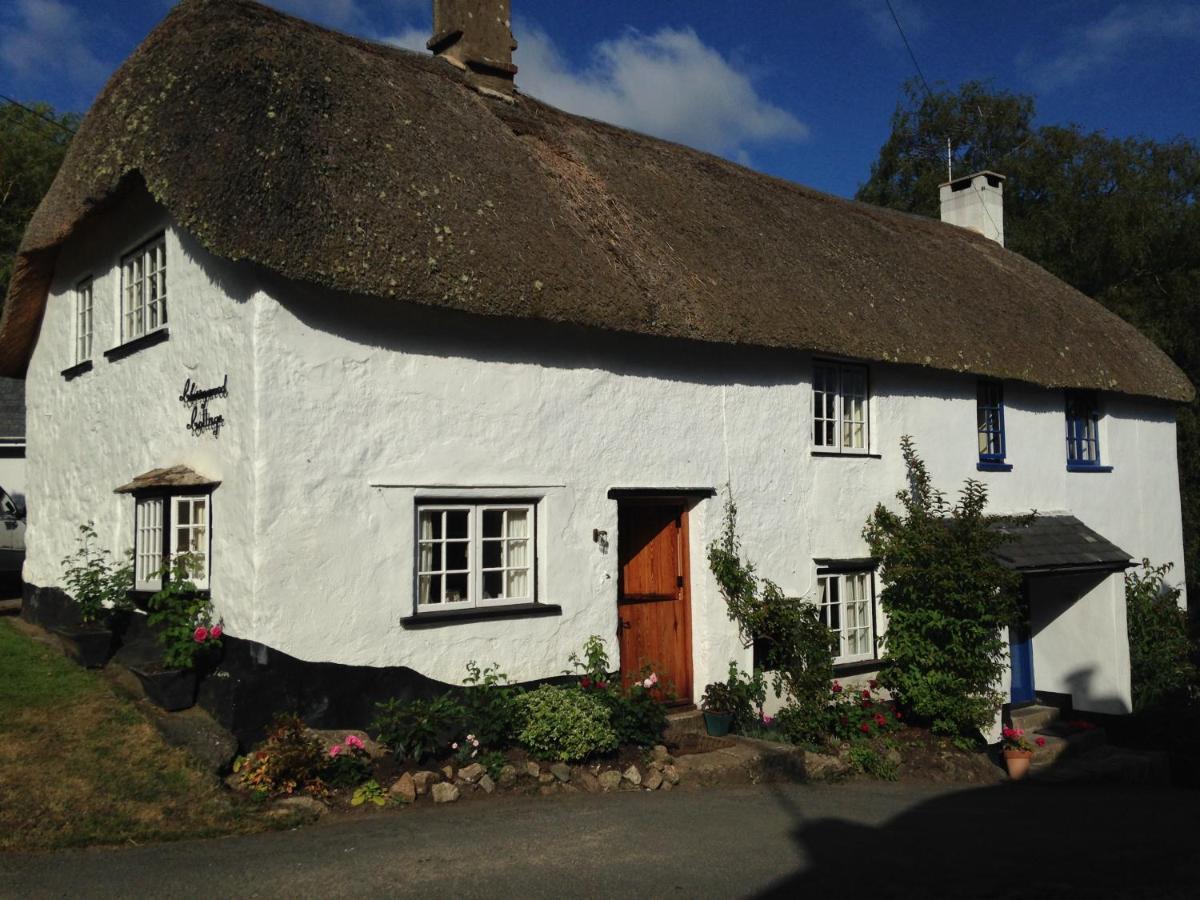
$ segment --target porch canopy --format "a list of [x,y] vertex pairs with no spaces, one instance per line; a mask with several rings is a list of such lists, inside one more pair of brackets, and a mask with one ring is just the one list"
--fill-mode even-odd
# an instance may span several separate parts
[[1008,520],[998,526],[1001,531],[1015,537],[995,551],[1002,564],[1025,575],[1050,574],[1066,574],[1074,572],[1118,572],[1135,566],[1130,555],[1072,515],[1037,515],[1027,524]]

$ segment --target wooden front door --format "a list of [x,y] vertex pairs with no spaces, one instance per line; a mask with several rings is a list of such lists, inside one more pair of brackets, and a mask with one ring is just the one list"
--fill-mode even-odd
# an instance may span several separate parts
[[618,602],[618,630],[622,680],[626,683],[639,677],[644,666],[652,666],[659,677],[659,684],[682,702],[692,702],[692,670],[687,510],[682,502],[664,500],[646,501],[621,501],[618,516],[618,552],[620,567]]

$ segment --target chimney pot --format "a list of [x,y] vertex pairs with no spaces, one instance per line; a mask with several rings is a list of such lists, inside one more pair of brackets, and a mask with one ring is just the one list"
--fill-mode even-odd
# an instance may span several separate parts
[[465,71],[471,84],[483,93],[511,98],[517,68],[512,62],[512,54],[517,45],[511,31],[510,0],[433,0],[433,34],[426,46],[436,55]]
[[973,230],[1004,246],[1003,200],[1003,185],[1005,177],[994,172],[986,170],[946,182],[939,186],[941,221]]

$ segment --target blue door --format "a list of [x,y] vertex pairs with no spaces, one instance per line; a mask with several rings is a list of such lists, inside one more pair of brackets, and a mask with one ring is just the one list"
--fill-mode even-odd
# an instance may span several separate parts
[[1029,627],[1024,625],[1010,627],[1011,692],[1011,702],[1015,704],[1033,702],[1035,698],[1031,636]]

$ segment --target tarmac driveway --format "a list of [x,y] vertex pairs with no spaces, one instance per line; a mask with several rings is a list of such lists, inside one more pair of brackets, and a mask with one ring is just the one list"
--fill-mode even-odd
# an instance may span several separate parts
[[924,785],[857,783],[837,786],[769,785],[711,790],[509,799],[444,807],[419,807],[281,833],[154,846],[0,857],[0,895],[27,897],[298,897],[317,896],[604,897],[796,895],[954,897],[1200,896],[1200,819],[1196,793],[1157,788],[1004,785],[966,790]]

